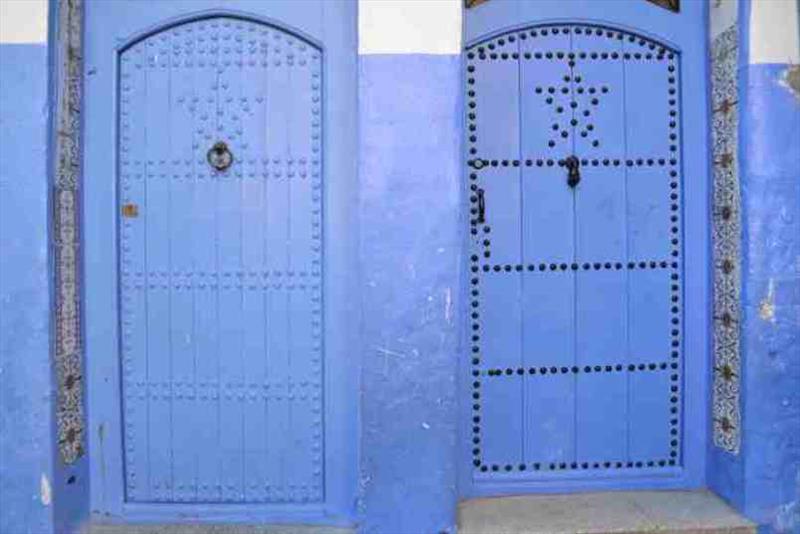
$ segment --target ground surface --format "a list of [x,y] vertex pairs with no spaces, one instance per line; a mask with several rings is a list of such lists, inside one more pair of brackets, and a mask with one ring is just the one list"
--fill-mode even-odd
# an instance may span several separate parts
[[754,525],[744,519],[712,493],[705,491],[637,491],[558,495],[534,495],[474,500],[461,502],[458,514],[459,534],[598,534],[602,533],[627,534],[641,533],[722,534],[752,534],[756,532]]
[[[705,491],[637,491],[558,495],[534,495],[473,500],[462,502],[458,507],[458,534],[752,534],[756,532],[755,526],[744,519],[712,493]],[[88,527],[83,534],[353,534],[353,529],[312,526],[230,525],[105,525],[95,524]],[[391,532],[387,530],[385,534],[428,534],[432,533]]]
[[354,530],[346,528],[298,525],[169,525],[105,525],[95,524],[88,527],[83,534],[353,534]]

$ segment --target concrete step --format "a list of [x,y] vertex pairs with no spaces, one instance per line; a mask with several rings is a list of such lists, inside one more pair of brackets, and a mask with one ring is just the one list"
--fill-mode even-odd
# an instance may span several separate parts
[[308,525],[262,525],[210,524],[183,524],[179,525],[169,524],[102,524],[95,523],[86,525],[81,534],[354,534],[354,530],[349,528]]
[[469,500],[460,503],[458,513],[459,534],[643,534],[648,533],[669,534],[755,534],[757,530],[755,525],[742,517],[715,495],[707,491],[636,491],[554,495],[532,495]]

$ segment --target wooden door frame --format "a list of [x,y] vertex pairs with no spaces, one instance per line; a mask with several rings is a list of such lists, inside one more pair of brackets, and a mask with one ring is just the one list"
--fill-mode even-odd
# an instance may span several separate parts
[[[247,7],[247,2],[227,2],[222,10],[216,0],[192,0],[198,10],[189,12],[183,4],[154,4],[163,9],[143,14],[126,36],[98,54],[85,41],[83,78],[85,91],[82,131],[84,140],[81,230],[83,249],[84,324],[86,344],[87,432],[91,484],[90,493],[91,521],[112,522],[237,522],[308,523],[348,525],[354,522],[357,469],[358,366],[352,364],[351,348],[357,345],[357,301],[351,298],[357,287],[357,246],[355,229],[357,171],[355,94],[357,89],[356,0],[322,4],[318,31],[304,30],[302,14],[292,14],[289,5],[273,4],[268,8],[277,12],[276,19],[234,9]],[[315,43],[323,53],[323,87],[324,103],[323,159],[324,334],[325,446],[324,501],[308,505],[290,504],[129,503],[125,501],[121,421],[120,346],[118,306],[117,207],[116,147],[118,134],[116,100],[119,53],[141,38],[175,25],[215,16],[230,16],[279,27]],[[90,0],[83,10],[84,35],[93,21]],[[334,59],[328,51],[333,49],[339,55]]]
[[[614,475],[602,472],[552,472],[536,480],[476,482],[473,477],[471,430],[471,403],[466,402],[472,381],[469,362],[470,321],[466,309],[462,314],[462,335],[459,359],[459,433],[458,474],[460,495],[465,498],[525,493],[549,493],[612,490],[700,488],[704,486],[709,417],[712,297],[711,274],[710,208],[709,71],[707,59],[707,35],[708,7],[705,2],[685,2],[683,17],[697,17],[691,25],[682,25],[676,14],[644,0],[626,5],[627,12],[612,9],[599,0],[540,0],[536,2],[494,2],[490,1],[466,11],[463,21],[464,51],[481,41],[509,32],[539,25],[575,23],[602,26],[640,35],[665,44],[679,52],[681,63],[681,80],[680,84],[683,198],[683,337],[682,464],[659,475],[648,474]],[[467,228],[470,215],[466,133],[462,133],[462,228]],[[462,265],[469,266],[469,233],[465,232]],[[462,81],[467,77],[466,53],[462,52]],[[461,291],[468,303],[469,284],[467,276]],[[646,28],[637,26],[639,20],[650,22]],[[466,99],[462,88],[462,110]]]

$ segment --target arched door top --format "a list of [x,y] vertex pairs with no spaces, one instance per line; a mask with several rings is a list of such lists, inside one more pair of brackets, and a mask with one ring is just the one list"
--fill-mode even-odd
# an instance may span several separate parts
[[118,47],[118,52],[121,54],[145,41],[150,42],[171,32],[175,35],[217,28],[226,28],[243,29],[253,34],[253,39],[271,33],[290,39],[296,40],[304,45],[319,51],[323,48],[316,40],[300,31],[272,20],[243,12],[228,10],[213,10],[193,14],[165,21],[155,26],[144,30],[132,36]]
[[[671,59],[679,52],[677,47],[639,32],[609,25],[581,22],[549,22],[522,26],[511,30],[507,30],[481,37],[468,44],[466,49],[468,53],[473,53],[477,59],[515,59],[510,49],[516,47],[515,41],[534,41],[549,37],[560,36],[567,42],[570,36],[578,35],[584,38],[593,38],[598,43],[625,42],[631,48],[628,59],[659,60]],[[582,59],[611,59],[611,55],[605,56],[599,50],[596,58],[588,55]],[[570,50],[564,50],[561,57],[567,58]]]

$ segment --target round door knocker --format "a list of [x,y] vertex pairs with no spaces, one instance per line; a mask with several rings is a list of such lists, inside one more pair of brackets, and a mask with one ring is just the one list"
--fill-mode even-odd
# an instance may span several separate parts
[[229,168],[233,161],[233,155],[225,142],[220,141],[214,144],[209,150],[207,154],[207,162],[218,171],[223,171]]

